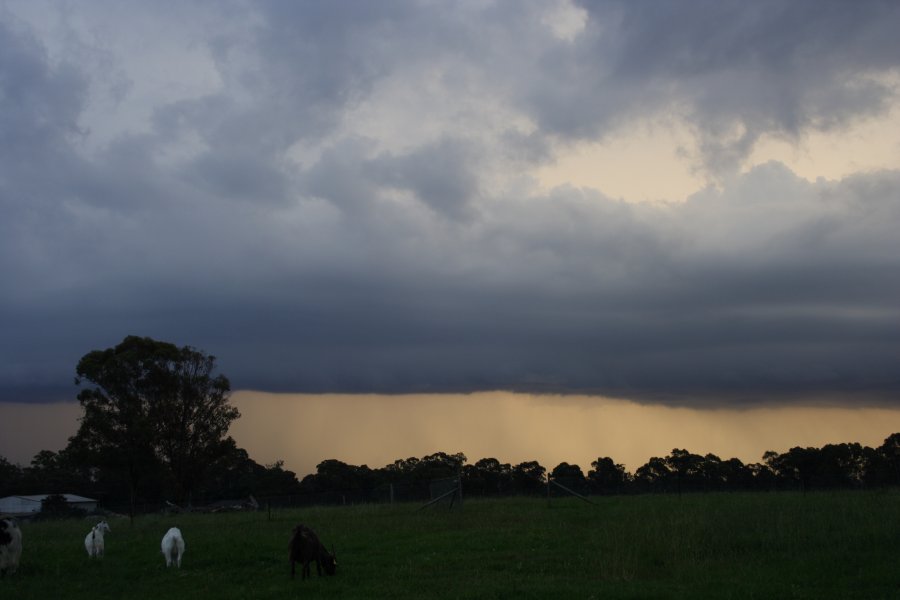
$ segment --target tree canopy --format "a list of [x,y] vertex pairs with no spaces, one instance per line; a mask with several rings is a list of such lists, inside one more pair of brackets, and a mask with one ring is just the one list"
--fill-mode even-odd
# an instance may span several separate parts
[[81,358],[76,369],[76,385],[90,384],[79,392],[78,399],[84,411],[78,432],[70,441],[71,452],[100,465],[121,470],[127,477],[133,506],[141,481],[157,472],[172,481],[176,500],[189,499],[194,486],[206,467],[227,450],[225,442],[230,423],[240,416],[237,409],[227,403],[231,385],[225,375],[214,375],[215,358],[189,346],[181,347],[147,337],[128,336],[114,348],[92,351]]

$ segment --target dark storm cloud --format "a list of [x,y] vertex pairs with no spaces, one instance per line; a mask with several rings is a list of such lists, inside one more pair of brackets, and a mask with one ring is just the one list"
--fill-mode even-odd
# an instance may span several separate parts
[[810,128],[830,129],[862,115],[884,110],[893,97],[893,85],[876,76],[895,71],[900,60],[900,41],[893,31],[900,19],[900,8],[896,3],[875,1],[852,3],[838,1],[754,2],[703,0],[665,3],[604,0],[580,2],[590,15],[584,32],[570,47],[548,53],[541,76],[525,94],[536,116],[545,127],[565,137],[595,137],[621,125],[634,113],[671,110],[684,113],[703,135],[703,159],[707,168],[719,173],[737,167],[761,134],[772,133],[795,136]]
[[[617,3],[584,3],[584,22],[553,30],[554,12],[566,3],[257,3],[193,7],[180,22],[142,34],[159,42],[135,55],[111,42],[102,74],[94,64],[66,60],[66,41],[86,34],[74,26],[62,39],[9,13],[0,11],[0,280],[0,400],[73,398],[71,379],[79,356],[135,333],[192,345],[214,354],[235,387],[281,391],[467,391],[499,388],[595,392],[684,403],[850,394],[881,401],[900,392],[896,366],[900,353],[900,171],[880,171],[812,184],[775,162],[735,174],[677,204],[633,204],[571,186],[540,193],[526,178],[531,169],[552,160],[556,144],[574,139],[597,139],[643,118],[675,109],[697,129],[706,166],[722,175],[738,164],[763,132],[798,136],[878,113],[896,101],[889,77],[897,73],[896,8],[893,3]],[[132,78],[119,105],[98,118],[96,108],[108,69]],[[100,31],[130,31],[134,23],[99,4],[84,4],[82,18]],[[182,64],[161,59],[175,84],[148,86],[159,49],[192,56]]]

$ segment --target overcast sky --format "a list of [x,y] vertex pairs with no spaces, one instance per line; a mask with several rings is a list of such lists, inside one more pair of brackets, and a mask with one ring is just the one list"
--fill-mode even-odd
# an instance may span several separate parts
[[78,1],[0,1],[0,402],[75,399],[74,368],[81,355],[141,334],[213,353],[235,389],[301,392],[452,392],[501,389],[595,393],[634,399],[705,405],[823,400],[862,404],[900,401],[900,3],[889,1],[470,1]]

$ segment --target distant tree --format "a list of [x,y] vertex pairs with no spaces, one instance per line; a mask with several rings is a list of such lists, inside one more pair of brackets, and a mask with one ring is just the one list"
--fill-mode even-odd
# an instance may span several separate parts
[[34,493],[51,493],[76,492],[84,494],[90,493],[91,482],[84,471],[79,469],[72,461],[70,455],[64,451],[58,453],[47,450],[41,450],[34,456],[30,465],[24,471],[22,479],[22,487]]
[[777,454],[768,450],[763,456],[763,463],[752,463],[746,466],[752,477],[752,488],[757,490],[770,491],[777,489],[778,481],[776,474],[767,463],[766,458],[771,454]]
[[254,483],[253,494],[263,497],[268,496],[279,496],[295,494],[300,491],[300,485],[295,472],[284,468],[284,462],[278,459],[276,462],[265,466],[257,479]]
[[546,469],[536,461],[527,461],[514,466],[512,470],[512,482],[516,491],[520,493],[531,494],[543,492],[546,484],[545,479]]
[[419,464],[421,461],[416,457],[410,457],[405,459],[398,459],[386,466],[382,469],[387,480],[391,483],[409,483],[415,480],[416,474],[419,470]]
[[456,477],[468,459],[463,453],[450,454],[443,452],[437,452],[420,458],[413,457],[396,460],[382,469],[385,481],[392,483],[404,483],[408,484],[423,483],[436,479]]
[[591,470],[588,472],[587,477],[595,491],[604,494],[621,493],[623,490],[628,480],[628,474],[625,469],[624,465],[615,463],[611,457],[601,457],[591,463]]
[[828,444],[819,449],[816,456],[817,460],[814,468],[812,486],[819,488],[856,488],[862,486],[865,478],[867,454],[859,443],[842,443],[840,444]]
[[[675,449],[664,459],[670,471],[674,476],[676,486],[676,490],[679,494],[685,489],[696,489],[702,486],[703,482],[703,470],[704,458],[700,456],[683,449]],[[718,456],[714,458],[718,461]]]
[[21,484],[22,476],[22,469],[17,465],[11,463],[4,457],[0,456],[0,496],[5,496],[16,492]]
[[366,465],[359,466],[351,465],[335,459],[329,459],[317,464],[315,477],[307,481],[305,487],[311,491],[351,491],[359,493],[375,486],[375,473]]
[[705,491],[721,489],[727,485],[727,477],[725,471],[725,467],[721,458],[711,452],[699,458],[695,466],[695,470],[692,474],[692,484],[695,489],[701,489]]
[[819,449],[811,447],[804,448],[800,447],[794,447],[784,454],[765,453],[767,463],[780,481],[788,487],[799,489],[803,491],[810,489],[810,484],[815,481],[814,477],[816,473],[819,460]]
[[474,493],[487,496],[501,494],[510,490],[512,486],[512,468],[509,463],[501,463],[497,458],[484,458],[479,460],[473,465],[464,465],[463,470],[463,485],[465,490],[471,490],[467,493]]
[[59,468],[59,457],[57,453],[47,450],[40,450],[33,458],[31,462],[31,468],[37,470],[54,470]]
[[467,462],[467,458],[464,453],[458,452],[453,454],[449,454],[442,452],[438,452],[433,454],[424,456],[418,463],[417,476],[423,480],[431,480],[445,478],[456,477],[459,473],[462,467]]
[[81,455],[89,454],[98,465],[123,470],[129,484],[130,512],[133,517],[140,481],[161,465],[173,482],[176,500],[181,501],[190,495],[194,482],[201,478],[204,468],[229,449],[224,439],[231,422],[239,416],[239,412],[227,403],[230,384],[224,376],[212,376],[216,359],[190,347],[179,348],[172,344],[129,335],[117,347],[89,352],[78,362],[76,384],[86,382],[96,386],[80,390],[78,398],[84,411],[79,429],[71,442]]
[[566,462],[562,462],[552,469],[551,473],[551,477],[555,479],[561,479],[566,478],[575,480],[584,479],[584,474],[580,467],[576,464],[570,464]]
[[637,469],[634,476],[634,480],[639,490],[646,491],[667,491],[669,482],[673,475],[666,460],[658,457],[651,457],[648,462]]
[[704,472],[706,479],[710,482],[714,489],[743,490],[749,490],[755,488],[754,471],[737,458],[733,458],[723,461],[715,461],[710,458],[715,456],[709,454],[705,457]]
[[893,433],[884,440],[883,444],[876,449],[871,461],[872,462],[870,480],[880,485],[900,485],[900,433]]
[[[576,464],[570,464],[566,462],[562,462],[552,469],[550,476],[552,480],[580,494],[588,493],[588,483],[581,468]],[[552,491],[559,491],[557,488]]]
[[259,501],[268,496],[285,496],[299,493],[301,489],[295,473],[284,468],[284,462],[279,460],[272,464],[263,466],[250,458],[246,450],[237,446],[233,438],[229,437],[222,442],[226,450],[206,470],[200,484],[195,487],[195,494],[207,502],[226,499],[243,499],[253,494]]

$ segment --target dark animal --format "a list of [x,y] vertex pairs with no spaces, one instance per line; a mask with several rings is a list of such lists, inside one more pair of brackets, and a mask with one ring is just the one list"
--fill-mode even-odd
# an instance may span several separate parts
[[313,530],[301,524],[294,528],[289,545],[289,558],[291,566],[291,578],[295,578],[295,563],[301,563],[301,580],[310,576],[310,562],[316,562],[317,574],[321,577],[323,567],[327,575],[334,575],[336,571],[336,556],[334,551],[330,555]]
[[14,519],[2,519],[0,522],[0,576],[13,573],[17,570],[22,550],[22,535],[17,523]]

